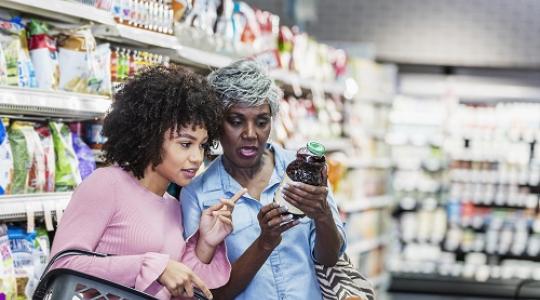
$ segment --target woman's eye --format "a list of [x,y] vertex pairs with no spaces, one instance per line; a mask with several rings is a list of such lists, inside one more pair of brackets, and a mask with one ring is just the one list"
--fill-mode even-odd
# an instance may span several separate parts
[[259,120],[257,123],[258,126],[263,127],[261,126],[265,126],[267,125],[269,121],[267,120]]
[[233,126],[237,126],[241,124],[241,121],[237,119],[230,119],[228,122]]
[[191,145],[191,143],[180,143],[180,145],[184,148],[189,148]]

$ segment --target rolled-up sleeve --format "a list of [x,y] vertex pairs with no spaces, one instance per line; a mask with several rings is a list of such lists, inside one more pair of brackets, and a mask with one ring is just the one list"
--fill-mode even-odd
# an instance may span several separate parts
[[[342,256],[346,249],[347,245],[347,240],[345,230],[339,214],[335,200],[331,189],[329,189],[328,197],[327,198],[328,204],[331,209],[333,218],[337,228],[342,240],[342,244],[339,252],[339,256]],[[316,261],[314,254],[315,247],[316,243],[316,231],[315,224],[312,220],[310,227],[310,239],[311,255],[313,260]]]

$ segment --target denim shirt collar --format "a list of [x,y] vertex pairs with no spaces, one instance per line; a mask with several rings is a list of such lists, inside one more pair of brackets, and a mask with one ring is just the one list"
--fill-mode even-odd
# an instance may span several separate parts
[[[221,190],[229,195],[233,195],[237,191],[242,188],[238,182],[225,170],[223,163],[223,155],[220,155],[205,172],[205,176],[203,186],[203,191],[208,192],[217,190]],[[266,147],[274,153],[274,160],[275,166],[268,187],[270,187],[280,183],[288,163],[288,161],[284,156],[286,151],[278,145],[267,143]]]

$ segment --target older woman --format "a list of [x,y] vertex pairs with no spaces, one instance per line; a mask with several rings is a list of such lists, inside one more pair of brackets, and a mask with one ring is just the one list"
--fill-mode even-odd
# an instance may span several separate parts
[[214,88],[225,111],[220,140],[224,153],[214,161],[203,174],[182,190],[181,195],[185,237],[189,236],[198,230],[200,215],[205,209],[214,205],[219,197],[230,196],[243,187],[249,191],[237,202],[233,215],[233,231],[226,239],[229,259],[232,263],[231,277],[227,285],[215,291],[217,299],[322,299],[314,268],[314,262],[330,266],[335,264],[345,247],[345,235],[333,197],[327,188],[298,183],[289,186],[284,192],[285,199],[303,211],[308,216],[294,221],[287,209],[273,202],[274,196],[284,175],[286,166],[295,158],[295,153],[268,142],[273,117],[277,114],[281,92],[259,64],[253,61],[243,60],[209,74],[208,80]]

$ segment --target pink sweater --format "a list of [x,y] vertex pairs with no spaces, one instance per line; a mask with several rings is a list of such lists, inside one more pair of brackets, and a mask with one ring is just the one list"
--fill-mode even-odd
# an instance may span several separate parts
[[177,200],[168,194],[163,197],[159,197],[141,186],[137,180],[128,173],[117,167],[100,168],[84,180],[74,193],[60,223],[53,243],[51,256],[62,250],[69,248],[82,249],[117,255],[109,257],[101,258],[86,256],[72,256],[63,258],[54,264],[54,268],[70,268],[146,292],[160,299],[171,299],[168,290],[156,281],[164,270],[169,259],[181,262],[189,267],[211,288],[223,286],[229,279],[231,267],[226,255],[224,243],[219,246],[213,259],[209,264],[202,263],[194,253],[198,235],[191,237],[185,242],[183,235],[181,208]]

